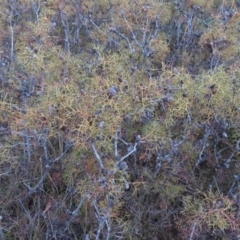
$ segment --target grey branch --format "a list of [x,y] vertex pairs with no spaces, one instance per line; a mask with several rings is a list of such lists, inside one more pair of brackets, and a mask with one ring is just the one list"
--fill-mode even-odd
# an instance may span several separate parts
[[96,158],[101,169],[105,169],[102,162],[101,158],[98,153],[95,147],[94,143],[92,143],[91,146],[92,149]]
[[202,145],[202,148],[198,156],[198,159],[195,166],[197,167],[203,160],[203,157],[205,149],[209,146],[208,145],[207,141],[209,136],[210,136],[211,130],[207,128],[209,127],[205,126],[205,132]]
[[67,225],[64,230],[67,231],[69,227],[72,222],[76,217],[79,211],[84,203],[87,199],[88,198],[88,194],[89,193],[85,194],[78,205],[76,209],[72,212],[71,213],[72,216],[71,217],[67,223]]
[[116,166],[117,166],[124,160],[132,154],[137,150],[138,142],[135,142],[134,147],[133,145],[132,150],[129,151],[128,154],[127,154],[124,156],[118,161],[117,160]]
[[225,167],[228,168],[229,168],[229,164],[232,160],[232,159],[237,152],[238,152],[240,148],[239,143],[240,145],[240,137],[237,142],[234,150],[231,155],[224,164]]
[[97,28],[102,34],[112,41],[117,45],[120,46],[119,43],[118,43],[113,39],[110,37],[96,25],[92,19],[88,20],[91,22],[93,26]]
[[59,161],[66,153],[72,146],[72,144],[68,143],[63,153],[58,157],[53,160],[49,160],[47,152],[47,147],[45,138],[42,138],[43,142],[43,146],[46,157],[45,155],[46,164],[45,167],[44,172],[40,179],[34,187],[30,187],[28,184],[24,183],[24,185],[28,188],[29,192],[27,196],[23,199],[25,199],[37,191],[41,186],[43,182],[46,178],[49,172],[49,171],[51,164],[52,164]]
[[98,208],[96,202],[96,198],[93,202],[94,208],[96,213],[95,214],[98,221],[98,228],[97,233],[95,239],[96,240],[98,240],[100,236],[101,231],[102,231],[105,223],[107,230],[107,235],[105,239],[108,240],[109,240],[110,233],[111,229],[109,221],[110,220],[109,217],[108,208],[106,211],[102,212],[100,212]]

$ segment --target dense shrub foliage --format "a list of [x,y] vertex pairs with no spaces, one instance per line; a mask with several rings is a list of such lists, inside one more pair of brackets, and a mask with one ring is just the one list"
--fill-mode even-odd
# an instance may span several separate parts
[[219,239],[238,240],[240,236],[240,64],[239,58],[240,40],[240,2],[232,0],[177,0],[173,1],[155,0],[81,0],[48,0],[0,0],[0,191],[0,239],[47,239],[51,240],[84,239],[105,239],[202,240]]

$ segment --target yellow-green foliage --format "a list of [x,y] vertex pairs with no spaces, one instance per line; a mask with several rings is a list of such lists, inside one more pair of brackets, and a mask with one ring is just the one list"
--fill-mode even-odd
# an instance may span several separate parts
[[204,119],[209,119],[213,117],[217,112],[219,117],[227,117],[233,119],[238,118],[238,113],[237,106],[239,106],[240,100],[238,96],[233,94],[233,90],[235,87],[231,77],[225,72],[223,68],[217,68],[214,72],[210,72],[204,73],[193,79],[189,75],[185,74],[178,74],[173,78],[173,82],[175,87],[175,93],[173,97],[173,101],[170,105],[169,116],[181,117],[186,116],[192,116],[193,118]]
[[165,142],[168,138],[168,134],[166,131],[166,130],[165,126],[160,123],[161,122],[155,121],[154,120],[147,123],[145,124],[141,130],[142,132],[143,137],[149,141],[152,142],[152,141],[156,143],[157,142]]
[[156,187],[155,191],[159,191],[161,196],[164,198],[165,198],[166,202],[171,201],[169,202],[176,200],[184,191],[184,186],[177,184],[178,179],[173,177],[169,178],[161,177],[162,178],[158,179],[157,184],[154,186]]
[[223,4],[228,7],[233,5],[234,3],[232,1],[216,0],[189,0],[188,3],[189,6],[194,5],[201,7],[201,8],[210,12],[213,11],[215,11]]
[[194,86],[194,82],[189,75],[183,72],[184,73],[179,72],[172,80],[173,84],[173,90],[175,93],[173,96],[173,100],[170,104],[169,112],[169,116],[174,117],[180,117],[180,118],[189,114],[190,114],[191,110],[193,106]]
[[203,33],[200,39],[200,45],[202,45],[206,44],[211,45],[212,50],[214,55],[227,62],[238,55],[239,43],[238,38],[239,40],[239,35],[238,26],[240,13],[235,13],[233,17],[225,24],[220,20],[216,21],[208,30]]
[[11,102],[9,102],[9,98],[8,94],[3,91],[0,91],[0,113],[1,111],[0,118],[0,122],[8,122],[10,117],[11,117]]
[[228,61],[228,60],[237,56],[238,56],[239,42],[239,27],[240,15],[239,13],[235,13],[233,17],[231,18],[227,24],[225,32],[226,37],[226,41],[227,41],[226,45],[221,52],[222,57],[223,55],[224,60]]
[[192,0],[191,3],[192,4],[202,7],[204,9],[208,10],[212,10],[213,5],[214,7],[215,1],[216,0]]
[[[91,69],[96,75],[90,78],[84,73],[80,72],[77,68],[88,67],[87,63],[83,64],[83,59],[78,59],[81,57],[71,57],[54,49],[48,52],[48,56],[42,58],[39,66],[30,62],[32,61],[26,61],[27,67],[30,63],[30,69],[34,68],[39,69],[42,65],[46,73],[43,82],[44,92],[42,96],[42,100],[36,104],[35,109],[29,109],[25,117],[29,127],[34,128],[37,121],[43,128],[43,125],[51,128],[51,136],[64,127],[75,134],[70,136],[78,143],[82,145],[90,137],[96,137],[102,134],[103,138],[107,140],[109,136],[113,136],[127,114],[131,114],[135,120],[139,120],[141,116],[140,112],[155,105],[154,100],[160,98],[161,94],[158,90],[158,86],[157,82],[146,79],[137,78],[134,81],[134,75],[130,77],[128,73],[123,70],[126,65],[125,59],[121,55],[113,54],[112,56],[104,55],[99,52],[99,60],[95,63],[101,66],[102,75],[98,75],[98,67]],[[117,90],[117,94],[111,98],[108,94],[109,89],[114,86]],[[104,120],[104,127],[99,130],[98,123]],[[66,77],[61,73],[66,71]]]
[[[196,103],[196,107],[201,107],[202,111],[207,110],[210,117],[217,113],[219,117],[228,117],[234,120],[237,116],[237,107],[239,104],[239,98],[233,95],[233,91],[234,85],[230,76],[229,77],[222,68],[217,68],[213,73],[209,74],[204,74],[200,76],[196,79],[197,90],[195,94],[196,98],[198,99],[198,103]],[[195,109],[199,111],[200,111],[200,108]]]
[[198,230],[202,230],[204,226],[206,226],[211,229],[224,231],[225,230],[234,224],[230,216],[233,216],[235,208],[234,203],[227,197],[214,193],[210,191],[210,192],[194,196],[189,196],[183,197],[183,210],[181,213],[183,217],[182,220],[179,224],[180,227],[183,224],[192,224],[195,222]]
[[165,4],[167,3],[163,3],[161,7],[161,5],[159,6],[161,10],[160,13],[160,20],[163,25],[164,23],[164,25],[169,23],[169,22],[172,18],[173,11],[173,7],[172,3],[168,2],[170,3]]
[[[239,14],[233,1],[234,15],[223,18],[223,9],[231,7],[230,3],[218,0],[210,1],[199,0],[179,1],[133,0],[38,1],[0,1],[0,149],[1,189],[8,189],[0,193],[1,211],[4,216],[4,233],[10,229],[8,239],[16,239],[15,232],[21,232],[19,239],[46,239],[45,230],[54,236],[57,225],[57,239],[63,231],[77,239],[96,238],[97,229],[101,230],[101,238],[107,239],[108,226],[111,226],[109,240],[117,236],[123,239],[189,239],[194,225],[196,228],[193,238],[206,232],[215,237],[219,231],[224,238],[224,232],[239,231],[236,212],[237,202],[233,202],[235,196],[234,175],[239,174],[239,162],[236,144],[239,137],[240,108],[240,67],[238,62],[239,34]],[[93,206],[95,202],[99,209],[99,216],[106,216],[104,228],[99,228],[98,212]],[[85,202],[77,214],[67,214],[78,206],[85,195]],[[29,224],[28,216],[35,216],[41,227]],[[81,233],[74,232],[74,223],[81,229]],[[208,191],[213,184],[218,191]],[[9,20],[13,20],[13,36]],[[40,2],[40,12],[35,11]],[[231,187],[232,194],[226,195]],[[15,15],[11,18],[11,9]]]
[[236,144],[236,143],[240,138],[240,128],[229,128],[227,132],[228,133],[228,137],[232,142]]
[[165,58],[169,52],[169,48],[167,43],[166,41],[166,37],[161,35],[159,35],[159,36],[151,41],[151,46],[154,50],[154,61],[156,62],[160,61],[164,61]]
[[212,25],[209,29],[202,34],[200,39],[199,44],[203,46],[205,44],[209,44],[209,45],[215,41],[220,41],[227,40],[225,39],[229,36],[224,35],[226,34],[222,31],[222,27],[221,23],[217,22],[216,23]]

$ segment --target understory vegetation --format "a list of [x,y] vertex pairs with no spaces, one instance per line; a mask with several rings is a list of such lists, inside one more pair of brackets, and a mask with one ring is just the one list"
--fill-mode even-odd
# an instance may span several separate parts
[[0,239],[79,240],[151,239],[156,240],[240,240],[240,20],[240,1],[228,0],[120,0],[48,0],[0,0]]

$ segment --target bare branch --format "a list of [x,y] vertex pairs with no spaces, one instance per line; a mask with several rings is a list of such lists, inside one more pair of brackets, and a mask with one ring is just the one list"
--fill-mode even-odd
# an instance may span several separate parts
[[63,153],[59,154],[61,155],[50,162],[53,163],[60,161],[65,154],[70,150],[68,149],[71,149],[73,145],[73,142],[69,142],[71,141],[67,142]]
[[37,23],[39,23],[39,15],[41,4],[40,0],[37,0],[37,3],[34,2],[34,0],[31,0],[32,6],[33,9],[36,16]]
[[193,222],[195,223],[193,224],[192,229],[189,240],[193,240],[193,237],[195,229],[197,225],[197,222]]
[[204,126],[205,130],[205,132],[202,142],[202,148],[198,156],[197,162],[196,162],[195,166],[197,166],[202,162],[204,161],[204,152],[205,150],[209,145],[207,141],[208,141],[208,137],[210,136],[211,130],[206,126]]
[[239,145],[240,143],[240,138],[239,138],[235,146],[235,148],[231,155],[224,164],[225,167],[228,168],[229,168],[229,164],[232,160],[235,154],[239,151],[240,147]]
[[88,198],[88,194],[89,193],[85,194],[74,211],[72,212],[71,213],[72,216],[71,217],[67,223],[67,225],[64,230],[65,231],[67,231],[69,227],[72,222],[76,217],[77,216],[79,211],[84,203]]
[[109,240],[110,233],[111,229],[109,215],[109,209],[105,209],[104,207],[104,211],[100,211],[96,203],[96,198],[93,202],[94,208],[96,213],[95,213],[98,223],[98,228],[97,233],[95,239],[96,240],[98,240],[100,236],[101,230],[102,232],[105,223],[107,230],[107,235],[105,239],[108,240]]
[[70,33],[68,20],[64,19],[66,18],[66,15],[62,10],[60,15],[62,23],[64,30],[65,40],[64,38],[65,44],[65,52],[66,50],[69,54],[70,52],[70,42],[69,37]]
[[118,164],[120,163],[128,157],[135,152],[139,143],[140,142],[135,142],[134,146],[131,146],[129,149],[130,151],[118,161],[117,160],[116,166],[120,165]]
[[94,143],[91,143],[91,147],[97,160],[99,165],[101,169],[105,169],[102,162],[101,158],[98,153],[95,147]]
[[109,30],[112,32],[117,34],[126,40],[127,42],[131,53],[134,53],[135,52],[134,47],[133,49],[129,40],[125,35],[120,32],[115,28],[111,27],[109,27]]
[[115,160],[118,160],[119,157],[118,152],[118,145],[117,147],[118,139],[118,131],[116,131],[114,138],[114,152]]
[[228,195],[232,197],[233,197],[234,193],[233,195],[234,190],[237,185],[237,184],[240,180],[240,174],[234,176],[234,180],[228,192]]
[[10,36],[11,42],[10,47],[11,45],[10,50],[10,56],[12,62],[14,58],[14,36],[13,23],[12,18],[13,20],[13,10],[14,10],[12,5],[10,3],[9,5],[11,9],[9,18],[9,22]]
[[4,234],[3,231],[3,227],[1,226],[2,224],[1,225],[2,220],[2,216],[0,216],[0,240],[5,240]]
[[119,43],[118,43],[113,39],[110,37],[96,25],[92,19],[90,17],[90,20],[89,20],[102,34],[112,41],[117,45],[120,46]]
[[73,145],[69,143],[66,147],[63,153],[58,157],[53,160],[50,160],[48,156],[47,146],[46,144],[46,140],[43,136],[42,139],[42,141],[44,150],[45,160],[46,162],[44,172],[41,177],[37,184],[33,187],[30,187],[28,184],[24,183],[24,185],[28,188],[29,192],[27,197],[28,197],[37,191],[41,186],[43,182],[46,178],[49,172],[50,166],[54,163],[59,161],[66,153],[72,146]]

